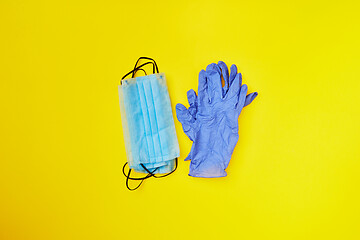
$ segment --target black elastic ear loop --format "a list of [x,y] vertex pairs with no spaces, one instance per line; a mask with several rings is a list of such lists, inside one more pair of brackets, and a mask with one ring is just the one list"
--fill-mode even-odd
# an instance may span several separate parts
[[[148,174],[145,177],[139,178],[130,177],[131,171],[133,169],[129,169],[128,174],[125,173],[125,167],[128,163],[126,162],[123,166],[122,170],[123,174],[126,178],[126,187],[131,191],[135,190],[140,187],[144,180],[149,178],[151,177],[158,178],[162,178],[167,176],[175,172],[178,166],[178,160],[179,159],[175,158],[175,168],[170,172],[164,175],[158,176],[157,176],[153,173],[160,167],[158,167],[154,170],[151,172],[142,164],[140,164]],[[129,180],[141,180],[140,184],[138,184],[138,186],[134,188],[130,188],[129,185]]]
[[[125,167],[128,163],[126,162],[123,167],[122,171],[124,175],[126,178],[126,187],[131,191],[135,190],[140,187],[144,180],[152,176],[154,176],[153,172],[154,173],[158,168],[157,168],[151,172],[148,172],[148,173],[145,177],[139,178],[130,177],[131,171],[132,169],[129,168],[128,175],[126,175],[125,171]],[[129,185],[129,180],[141,180],[140,184],[138,184],[138,186],[134,188],[130,188]]]
[[152,62],[147,62],[143,64],[132,70],[123,76],[121,80],[122,80],[128,76],[128,75],[133,74],[135,74],[133,73],[139,70],[144,66],[148,64],[153,64],[154,66],[154,63]]
[[147,75],[146,71],[145,70],[141,68],[142,69],[136,69],[136,70],[133,74],[135,75],[137,72],[138,71],[140,70],[144,72],[145,75]]
[[134,67],[135,70],[137,67],[138,62],[142,59],[144,59],[148,60],[153,61],[154,65],[153,63],[153,73],[155,73],[155,69],[156,67],[156,72],[159,73],[159,71],[156,61],[154,59],[147,57],[140,57],[137,61]]
[[[144,180],[143,178],[140,183],[134,188],[130,188],[129,185],[129,179],[127,176],[126,181],[126,186],[128,190],[133,191],[139,188],[142,184]],[[131,171],[131,169],[129,169],[128,175],[130,175]]]
[[[140,70],[144,72],[145,75],[147,75],[146,71],[144,69],[140,68],[137,68],[132,70],[134,71],[132,76],[133,76],[137,73],[136,72]],[[130,72],[124,76],[121,80],[123,80],[126,76],[130,74],[132,72]],[[120,80],[120,85],[122,85],[122,83]]]
[[[151,58],[147,57],[140,57],[137,61],[134,67],[134,69],[138,67],[137,66],[138,62],[142,59],[146,59],[154,62],[156,69],[157,73],[159,73],[158,67],[155,60]],[[155,70],[153,69],[154,74],[155,72]]]
[[138,70],[139,72],[140,70],[144,72],[145,76],[147,75],[146,71],[144,69],[140,68],[138,68],[134,69],[134,72],[132,74],[132,78],[134,78],[134,77]]
[[164,175],[158,176],[154,175],[156,174],[152,174],[153,172],[151,173],[143,164],[139,164],[144,168],[144,170],[148,172],[148,175],[151,174],[153,175],[151,176],[155,178],[160,178],[165,177],[173,173],[177,169],[178,165],[178,160],[179,159],[175,158],[175,168],[170,172]]
[[[128,163],[126,162],[123,166],[122,173],[123,171],[123,175],[131,180],[143,180],[148,178],[152,176],[153,174],[158,168],[157,168],[151,172],[149,171],[147,175],[144,177],[139,178],[131,177],[129,176],[131,175],[126,175],[125,170],[125,168]],[[130,168],[129,170],[131,170]]]

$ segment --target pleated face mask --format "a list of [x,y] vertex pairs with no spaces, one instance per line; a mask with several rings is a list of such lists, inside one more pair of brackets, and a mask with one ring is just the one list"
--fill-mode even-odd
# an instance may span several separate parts
[[[124,165],[123,172],[127,178],[126,185],[130,190],[134,190],[139,187],[143,180],[153,176],[157,178],[166,176],[175,171],[177,164],[177,158],[180,154],[178,142],[175,129],[174,122],[170,100],[164,73],[159,73],[156,63],[153,59],[142,57],[137,61],[133,70],[124,76],[119,87],[119,94],[121,115],[127,158],[127,163]],[[143,67],[148,64],[153,64],[153,74],[139,77],[134,77],[137,71],[142,71],[146,74]],[[146,173],[146,177],[138,178],[130,177],[131,170],[141,173]],[[140,184],[135,188],[130,188],[128,184],[128,180],[141,180]],[[138,62],[142,59],[152,60],[139,66]],[[128,163],[129,169],[128,174],[125,173],[125,167]],[[126,80],[125,78],[132,73],[132,78]],[[154,174],[166,174],[159,176]]]

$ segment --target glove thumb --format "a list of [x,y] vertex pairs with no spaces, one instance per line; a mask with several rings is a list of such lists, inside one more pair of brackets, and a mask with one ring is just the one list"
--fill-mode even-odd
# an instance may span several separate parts
[[181,123],[185,134],[193,141],[193,134],[194,132],[193,127],[194,119],[191,115],[188,110],[184,105],[179,103],[179,104],[176,105],[176,113],[178,121]]
[[258,95],[258,93],[256,92],[255,92],[248,94],[246,97],[244,107],[250,104]]

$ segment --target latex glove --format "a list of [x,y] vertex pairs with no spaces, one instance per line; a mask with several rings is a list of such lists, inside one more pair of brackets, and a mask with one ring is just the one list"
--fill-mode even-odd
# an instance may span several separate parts
[[190,166],[190,170],[189,175],[196,177],[222,177],[227,175],[225,171],[229,163],[233,151],[238,139],[238,117],[246,102],[250,103],[257,96],[256,92],[246,96],[247,86],[245,85],[241,86],[241,74],[235,74],[234,79],[231,74],[229,78],[224,68],[223,73],[225,84],[224,89],[221,85],[221,69],[215,64],[210,64],[205,71],[203,69],[199,74],[199,87],[198,89],[199,97],[194,99],[197,104],[197,111],[195,115],[188,110],[183,105],[179,104],[175,107],[179,121],[182,123],[185,133],[194,141],[190,155],[192,160]]
[[[191,128],[192,125],[188,124],[189,123],[188,118],[189,113],[193,119],[196,119],[197,108],[198,106],[197,100],[197,96],[194,90],[190,89],[187,93],[188,103],[189,101],[189,106],[188,110],[183,104],[177,104],[176,109],[177,118],[182,124],[184,132],[189,138],[193,142],[194,129]],[[223,96],[225,96],[229,88],[229,85],[231,85],[237,74],[237,67],[235,64],[231,65],[230,70],[230,76],[227,65],[222,61],[218,61],[218,65],[221,70],[221,75],[225,83],[222,89]],[[244,107],[250,104],[257,95],[256,91],[246,96],[245,103]],[[192,154],[194,145],[192,145],[190,152],[184,161],[192,159]]]

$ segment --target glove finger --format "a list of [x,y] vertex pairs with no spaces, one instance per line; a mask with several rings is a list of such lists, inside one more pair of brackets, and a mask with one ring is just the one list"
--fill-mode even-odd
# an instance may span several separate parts
[[224,84],[225,82],[223,89],[223,96],[225,95],[229,87],[229,73],[227,65],[222,61],[219,61],[218,64],[219,68],[220,66],[222,76],[224,80]]
[[197,96],[194,90],[192,89],[190,89],[187,93],[188,102],[190,106],[194,105],[195,104],[197,100]]
[[199,105],[203,105],[207,103],[208,103],[207,85],[207,79],[206,72],[203,70],[202,69],[199,73],[198,92],[198,98],[199,102],[198,103]]
[[236,106],[236,109],[237,111],[239,115],[241,111],[244,106],[247,92],[248,88],[246,84],[244,84],[243,86],[242,84],[240,91],[239,98],[238,102]]
[[236,98],[239,94],[240,88],[241,87],[242,77],[241,73],[238,73],[231,84],[227,95],[228,95],[228,98],[231,98],[235,96]]
[[190,105],[188,110],[192,117],[195,118],[197,110],[197,96],[194,90],[192,89],[191,89],[187,92],[187,96],[189,104]]
[[211,63],[213,64],[208,65],[206,69],[206,73],[208,78],[208,92],[209,98],[211,101],[212,102],[218,100],[222,98],[222,94],[221,77],[221,72],[219,67],[215,63]]
[[222,61],[219,61],[218,64],[219,68],[220,67],[222,75],[223,75],[224,79],[225,81],[225,79],[228,80],[229,78],[229,73],[227,65]]
[[182,104],[178,103],[176,106],[176,114],[179,121],[180,122],[183,124],[185,124],[190,125],[193,121],[194,123],[193,118],[186,107]]
[[256,92],[255,92],[248,94],[246,97],[244,107],[245,107],[251,103],[257,96],[259,94]]
[[230,68],[230,72],[229,85],[230,86],[234,80],[237,74],[237,67],[234,63]]

